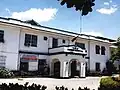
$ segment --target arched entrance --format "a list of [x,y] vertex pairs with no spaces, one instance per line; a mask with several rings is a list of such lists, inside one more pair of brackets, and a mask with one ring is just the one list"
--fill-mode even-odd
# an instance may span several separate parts
[[53,59],[55,60],[52,60],[51,66],[52,72],[52,76],[56,77],[60,77],[60,61],[57,59]]
[[71,62],[71,77],[72,77],[76,76],[76,71],[77,65],[76,60],[75,60]]
[[80,74],[80,61],[77,60],[77,59],[73,59],[70,61],[69,68],[69,76],[72,77],[78,76],[79,78]]
[[58,61],[54,63],[54,77],[60,77],[60,61]]

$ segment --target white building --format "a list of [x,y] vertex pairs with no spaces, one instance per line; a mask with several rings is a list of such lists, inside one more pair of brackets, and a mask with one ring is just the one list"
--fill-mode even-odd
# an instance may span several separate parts
[[[91,71],[101,71],[105,68],[105,64],[108,59],[109,61],[110,55],[110,51],[109,47],[110,47],[113,40],[101,37],[99,37],[87,35],[82,34],[80,35],[76,33],[66,31],[53,28],[51,28],[39,25],[34,21],[32,20],[27,22],[9,18],[2,18],[1,16],[0,21],[0,67],[5,67],[11,70],[15,70],[34,71],[40,71],[43,65],[43,64],[47,64],[49,66],[50,70],[50,75],[57,75],[61,77],[66,77],[75,76],[77,75],[81,77],[85,77],[85,68],[87,64],[87,69]],[[75,42],[70,41],[77,36],[78,36]]]

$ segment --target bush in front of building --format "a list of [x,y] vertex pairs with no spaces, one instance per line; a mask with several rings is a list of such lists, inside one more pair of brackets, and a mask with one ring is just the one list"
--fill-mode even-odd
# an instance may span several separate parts
[[[56,86],[55,89],[56,90],[70,90],[66,87],[62,86],[60,87]],[[90,90],[90,88],[84,87],[83,89],[80,87],[76,90]],[[72,90],[75,90],[73,87]]]
[[111,77],[106,77],[108,78],[102,78],[100,82],[100,88],[99,86],[98,90],[120,90],[120,81],[115,80]]
[[0,68],[0,78],[9,78],[14,76],[13,72],[12,72],[8,69],[4,68]]
[[47,87],[43,85],[44,86],[40,85],[37,85],[33,83],[32,85],[28,85],[28,82],[23,85],[19,85],[17,82],[16,84],[10,83],[7,85],[6,83],[2,83],[0,86],[0,90],[46,90],[47,88]]

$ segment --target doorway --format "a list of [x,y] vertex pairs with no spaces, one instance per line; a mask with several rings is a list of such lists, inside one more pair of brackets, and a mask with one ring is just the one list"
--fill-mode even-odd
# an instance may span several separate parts
[[76,64],[77,66],[76,61],[72,61],[71,66],[71,77],[77,76],[76,75]]
[[27,73],[28,69],[28,62],[20,62],[20,71],[26,71]]
[[60,61],[58,61],[54,63],[54,77],[60,77]]
[[44,73],[44,68],[46,64],[46,59],[39,59],[38,62],[38,73],[41,75],[45,74]]

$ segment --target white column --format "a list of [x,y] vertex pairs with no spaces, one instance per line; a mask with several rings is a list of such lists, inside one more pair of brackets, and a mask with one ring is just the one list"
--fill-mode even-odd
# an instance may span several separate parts
[[68,69],[69,63],[67,62],[61,62],[60,72],[60,76],[63,77],[68,77]]
[[63,61],[61,61],[60,64],[60,77],[63,77]]
[[64,62],[64,66],[63,75],[65,77],[69,77],[68,74],[69,68],[68,70],[69,63],[68,62]]
[[52,68],[53,70],[52,66],[52,62],[49,63],[50,73],[50,77],[52,74]]
[[85,63],[83,62],[81,62],[80,67],[80,77],[85,77]]

